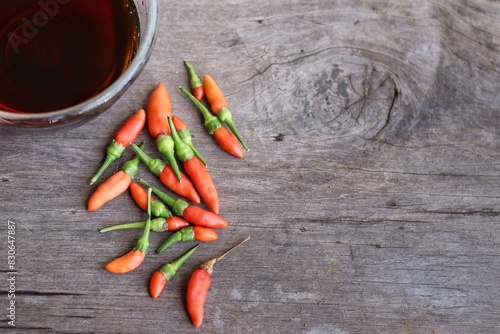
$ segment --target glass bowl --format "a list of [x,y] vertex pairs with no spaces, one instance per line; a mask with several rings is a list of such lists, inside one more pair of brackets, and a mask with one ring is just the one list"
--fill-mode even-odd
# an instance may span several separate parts
[[135,7],[137,11],[137,15],[139,22],[139,44],[136,53],[128,67],[125,70],[116,80],[101,92],[89,99],[76,105],[62,109],[48,112],[34,113],[22,113],[0,110],[0,128],[14,131],[21,130],[22,132],[32,130],[51,130],[59,128],[66,128],[78,126],[92,119],[107,109],[119,99],[127,90],[142,71],[149,59],[155,45],[159,19],[158,10],[158,0],[134,0]]

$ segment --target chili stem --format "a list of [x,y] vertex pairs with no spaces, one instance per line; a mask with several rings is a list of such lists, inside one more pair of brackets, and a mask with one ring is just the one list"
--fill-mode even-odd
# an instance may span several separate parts
[[228,108],[224,107],[217,113],[217,117],[225,124],[226,124],[231,131],[237,138],[246,151],[250,150],[242,139],[233,121],[231,112]]
[[186,124],[185,124],[183,120],[176,116],[172,116],[172,120],[179,136],[183,142],[190,146],[194,153],[206,167],[206,162],[199,152],[197,150],[192,141],[192,139],[190,131]]
[[147,253],[147,251],[149,247],[149,238],[151,226],[151,198],[152,190],[150,187],[148,190],[148,207],[147,211],[148,215],[148,219],[146,221],[143,233],[142,235],[137,242],[137,246],[140,248],[138,249],[144,253]]
[[116,160],[121,157],[126,148],[125,146],[113,139],[111,143],[107,148],[106,151],[106,156],[104,161],[98,171],[93,177],[91,180],[90,185],[94,184],[102,175],[107,168]]
[[247,236],[239,242],[228,249],[225,252],[214,259],[216,263],[217,262],[221,260],[233,250],[237,247],[239,246],[250,239],[250,236]]
[[117,230],[127,229],[144,228],[146,224],[146,222],[131,222],[133,223],[128,223],[115,225],[100,229],[99,232],[103,233],[105,232]]
[[172,278],[180,267],[196,250],[199,246],[199,244],[192,248],[176,260],[174,262],[168,263],[163,266],[158,271],[162,272],[167,279],[167,281],[171,280]]
[[161,253],[176,242],[187,241],[191,241],[195,240],[195,234],[192,226],[189,226],[174,233],[166,240],[165,240],[163,244],[158,247],[156,251],[156,255]]
[[[176,161],[174,153],[174,144],[173,140],[170,135],[160,134],[156,139],[156,143],[158,151],[164,156],[165,156],[171,167],[176,177],[179,181],[182,179],[179,168]],[[171,116],[166,116],[169,117]]]
[[175,152],[180,160],[184,162],[194,157],[196,155],[195,154],[191,147],[184,142],[182,140],[178,134],[176,130],[171,117],[168,117],[168,121],[171,131],[171,136],[173,140],[175,149]]
[[[115,225],[104,228],[98,231],[102,233],[111,231],[127,229],[132,229],[143,228],[147,225],[145,221],[141,221],[139,222],[134,222],[122,224]],[[162,217],[159,217],[151,220],[151,225],[150,229],[154,232],[164,232],[167,228],[167,223],[166,219]],[[152,211],[153,213],[153,208]]]
[[140,159],[150,170],[153,174],[158,175],[161,173],[167,164],[162,160],[157,158],[153,158],[149,156],[139,147],[133,143],[132,142],[131,146],[134,151]]
[[203,269],[211,275],[213,272],[213,267],[217,262],[221,260],[233,250],[251,238],[248,236],[242,240],[238,243],[233,246],[217,257],[207,261],[203,263],[203,264],[199,267]]

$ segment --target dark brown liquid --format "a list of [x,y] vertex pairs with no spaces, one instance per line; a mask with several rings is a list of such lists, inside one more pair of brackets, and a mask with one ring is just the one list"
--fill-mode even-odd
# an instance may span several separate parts
[[71,106],[84,101],[97,94],[116,80],[129,64],[137,50],[138,40],[138,22],[135,8],[132,0],[0,0],[0,110],[35,113],[55,110]]

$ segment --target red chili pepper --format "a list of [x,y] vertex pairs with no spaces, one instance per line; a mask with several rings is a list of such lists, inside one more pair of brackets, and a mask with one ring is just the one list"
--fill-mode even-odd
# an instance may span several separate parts
[[177,133],[171,118],[169,116],[169,122],[171,129],[171,135],[175,144],[175,151],[180,161],[183,162],[183,166],[185,171],[189,176],[193,183],[197,191],[203,200],[214,213],[218,214],[219,210],[219,201],[218,194],[212,179],[209,173],[203,164],[195,154],[191,147],[183,142]]
[[133,177],[137,174],[138,170],[139,157],[135,154],[134,158],[124,163],[119,171],[118,171],[101,184],[90,197],[87,205],[88,211],[95,211],[102,207],[106,203],[115,198],[127,190],[132,181]]
[[151,95],[148,102],[148,129],[151,136],[155,139],[157,148],[160,153],[166,157],[177,179],[181,180],[182,176],[179,170],[174,154],[174,143],[170,135],[170,129],[168,123],[167,117],[172,116],[171,105],[171,101],[166,87],[163,83],[159,83]]
[[182,217],[192,224],[195,225],[208,227],[213,228],[224,228],[228,227],[228,222],[218,215],[212,212],[204,210],[196,206],[188,205],[182,212]]
[[158,176],[162,183],[171,190],[181,196],[186,198],[195,203],[200,203],[200,198],[191,181],[181,172],[182,178],[180,182],[174,175],[172,169],[170,166],[160,159],[151,158],[142,150],[133,143],[131,146],[141,160],[149,169],[153,173]]
[[[183,218],[174,216],[170,218],[166,219],[162,217],[158,217],[151,220],[151,231],[160,233],[166,231],[178,231],[184,228],[189,227],[189,223],[185,220]],[[134,222],[122,224],[115,225],[101,229],[99,232],[103,233],[105,232],[119,230],[127,229],[144,228],[147,222],[144,221],[140,222]]]
[[190,64],[186,61],[184,61],[184,64],[189,75],[190,79],[190,83],[193,93],[193,94],[198,101],[202,100],[204,96],[204,89],[203,84],[201,80],[198,76],[195,71]]
[[189,224],[185,219],[184,219],[180,217],[174,216],[172,217],[167,219],[166,230],[171,231],[177,231],[190,225]]
[[218,234],[212,229],[207,227],[197,226],[189,226],[181,229],[172,234],[161,246],[156,249],[156,255],[161,253],[176,242],[188,242],[198,240],[196,241],[209,242],[214,241],[218,239]]
[[251,238],[247,237],[238,243],[219,256],[204,263],[197,269],[192,274],[188,283],[187,290],[187,310],[194,326],[199,327],[202,323],[204,315],[204,306],[207,294],[211,284],[211,276],[213,272],[213,267],[215,263],[219,261],[235,248]]
[[216,141],[222,149],[229,153],[238,158],[243,158],[243,152],[237,139],[231,132],[224,127],[220,127],[218,130],[214,131],[213,136]]
[[212,135],[221,148],[230,154],[238,158],[243,158],[243,152],[241,148],[237,138],[229,131],[224,127],[219,119],[211,114],[209,110],[201,103],[190,93],[186,90],[180,86],[180,90],[198,107],[204,118],[204,124],[209,134]]
[[146,114],[144,110],[140,109],[124,123],[120,129],[116,132],[112,142],[108,145],[104,162],[96,174],[91,180],[91,184],[95,183],[103,173],[116,159],[120,158],[124,150],[135,140],[145,124],[146,118]]
[[[149,238],[151,223],[151,207],[149,202],[148,207],[148,218],[145,225],[144,230],[141,236],[132,250],[124,255],[108,263],[105,267],[106,270],[112,273],[121,274],[129,272],[137,268],[143,261],[149,249]],[[151,189],[148,189],[148,194],[151,195]]]
[[191,134],[189,129],[183,120],[176,116],[173,116],[172,119],[173,122],[176,130],[179,136],[182,140],[185,143],[190,146],[193,151],[195,154],[206,167],[206,162],[199,152],[197,150],[192,142],[192,139]]
[[167,282],[171,280],[178,270],[182,265],[193,253],[199,245],[196,245],[178,259],[172,262],[168,263],[164,265],[158,270],[154,273],[150,281],[150,293],[153,298],[157,298],[163,290]]
[[243,141],[233,121],[231,112],[228,108],[227,102],[223,93],[212,77],[208,75],[204,75],[203,79],[203,83],[206,97],[211,107],[212,112],[217,115],[220,120],[228,126],[233,133],[238,139],[247,152],[248,148]]
[[[136,203],[142,210],[147,211],[148,201],[147,191],[142,187],[138,184],[134,182],[131,182],[129,189],[132,197]],[[151,196],[150,200],[151,202],[151,207],[152,215],[156,217],[169,218],[173,216],[172,214],[161,201],[156,200]]]
[[181,199],[175,199],[145,181],[141,179],[139,181],[143,184],[152,189],[152,190],[158,197],[170,207],[175,215],[182,217],[190,223],[194,225],[212,228],[225,228],[229,226],[225,219],[214,213],[189,204],[189,203]]

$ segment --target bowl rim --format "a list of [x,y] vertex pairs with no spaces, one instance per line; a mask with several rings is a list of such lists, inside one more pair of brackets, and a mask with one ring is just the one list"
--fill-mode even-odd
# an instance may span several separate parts
[[141,28],[139,32],[140,39],[137,52],[129,65],[119,78],[98,94],[91,98],[80,103],[66,108],[40,113],[23,113],[11,112],[0,110],[0,120],[16,122],[28,121],[33,122],[56,123],[60,121],[68,121],[68,118],[72,118],[84,116],[89,117],[102,111],[99,107],[108,103],[126,90],[143,70],[153,51],[155,44],[159,23],[159,15],[158,0],[146,0],[148,12],[145,29]]

